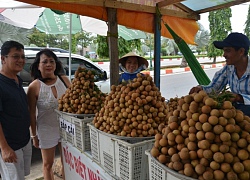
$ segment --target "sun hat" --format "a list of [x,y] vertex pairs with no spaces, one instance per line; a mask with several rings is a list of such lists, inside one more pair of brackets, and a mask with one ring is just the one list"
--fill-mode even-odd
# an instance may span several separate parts
[[148,61],[144,58],[140,56],[133,52],[130,52],[126,54],[119,59],[119,63],[124,67],[125,67],[125,64],[128,57],[137,57],[138,61],[138,67],[142,66],[140,65],[145,65],[147,69],[148,65]]
[[249,38],[245,35],[241,33],[233,32],[235,33],[231,33],[222,41],[214,41],[213,43],[215,47],[219,49],[223,49],[225,47],[236,47],[241,48],[241,47],[247,50],[248,52],[250,43],[249,40]]

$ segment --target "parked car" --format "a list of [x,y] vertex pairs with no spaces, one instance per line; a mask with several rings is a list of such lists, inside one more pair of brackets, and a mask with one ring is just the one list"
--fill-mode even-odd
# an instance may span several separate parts
[[[69,51],[64,49],[52,47],[48,47],[48,48],[49,49],[53,51],[53,52],[68,53],[69,53]],[[47,48],[47,47],[31,47],[25,46],[24,49],[27,50],[37,51],[37,52],[43,49]]]
[[[110,80],[107,74],[107,72],[97,65],[88,59],[86,57],[75,54],[71,54],[71,79],[75,78],[74,77],[74,74],[78,67],[80,66],[85,67],[88,69],[96,71],[97,73],[95,76],[95,84],[99,87],[102,92],[107,93],[110,91]],[[23,87],[24,87],[26,91],[28,86],[32,81],[32,79],[30,73],[30,67],[33,62],[34,62],[36,55],[37,51],[25,50],[26,62],[23,69],[19,74],[20,76],[23,80]],[[63,53],[55,52],[55,53],[61,62],[62,62],[63,68],[64,73],[69,76],[69,53]],[[0,64],[0,70],[1,68],[1,62]]]

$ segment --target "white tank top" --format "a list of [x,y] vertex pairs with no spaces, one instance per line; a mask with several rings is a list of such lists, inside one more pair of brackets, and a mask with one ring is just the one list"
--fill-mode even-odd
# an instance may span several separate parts
[[[65,85],[64,84],[60,79],[58,76],[57,79],[55,83],[51,85],[47,85],[41,81],[39,79],[40,83],[40,89],[38,98],[37,103],[38,114],[37,115],[37,132],[39,140],[40,148],[46,149],[49,148],[56,146],[60,140],[59,126],[59,122],[57,119],[57,113],[53,110],[58,108],[58,99],[65,93],[66,89]],[[57,92],[57,98],[55,98],[51,88],[54,86]]]

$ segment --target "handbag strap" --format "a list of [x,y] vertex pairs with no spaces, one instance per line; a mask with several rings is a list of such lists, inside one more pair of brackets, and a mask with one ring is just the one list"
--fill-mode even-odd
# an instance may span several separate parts
[[58,75],[58,76],[65,86],[67,88],[68,88],[65,82],[61,76],[62,75]]

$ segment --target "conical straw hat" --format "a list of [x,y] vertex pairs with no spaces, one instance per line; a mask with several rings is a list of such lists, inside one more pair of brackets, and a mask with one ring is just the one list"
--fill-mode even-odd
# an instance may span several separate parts
[[125,66],[125,64],[128,57],[137,57],[138,61],[138,67],[139,67],[144,64],[146,67],[147,69],[148,67],[148,61],[144,58],[140,56],[133,52],[130,52],[126,54],[119,59],[119,63],[121,63],[124,68]]

